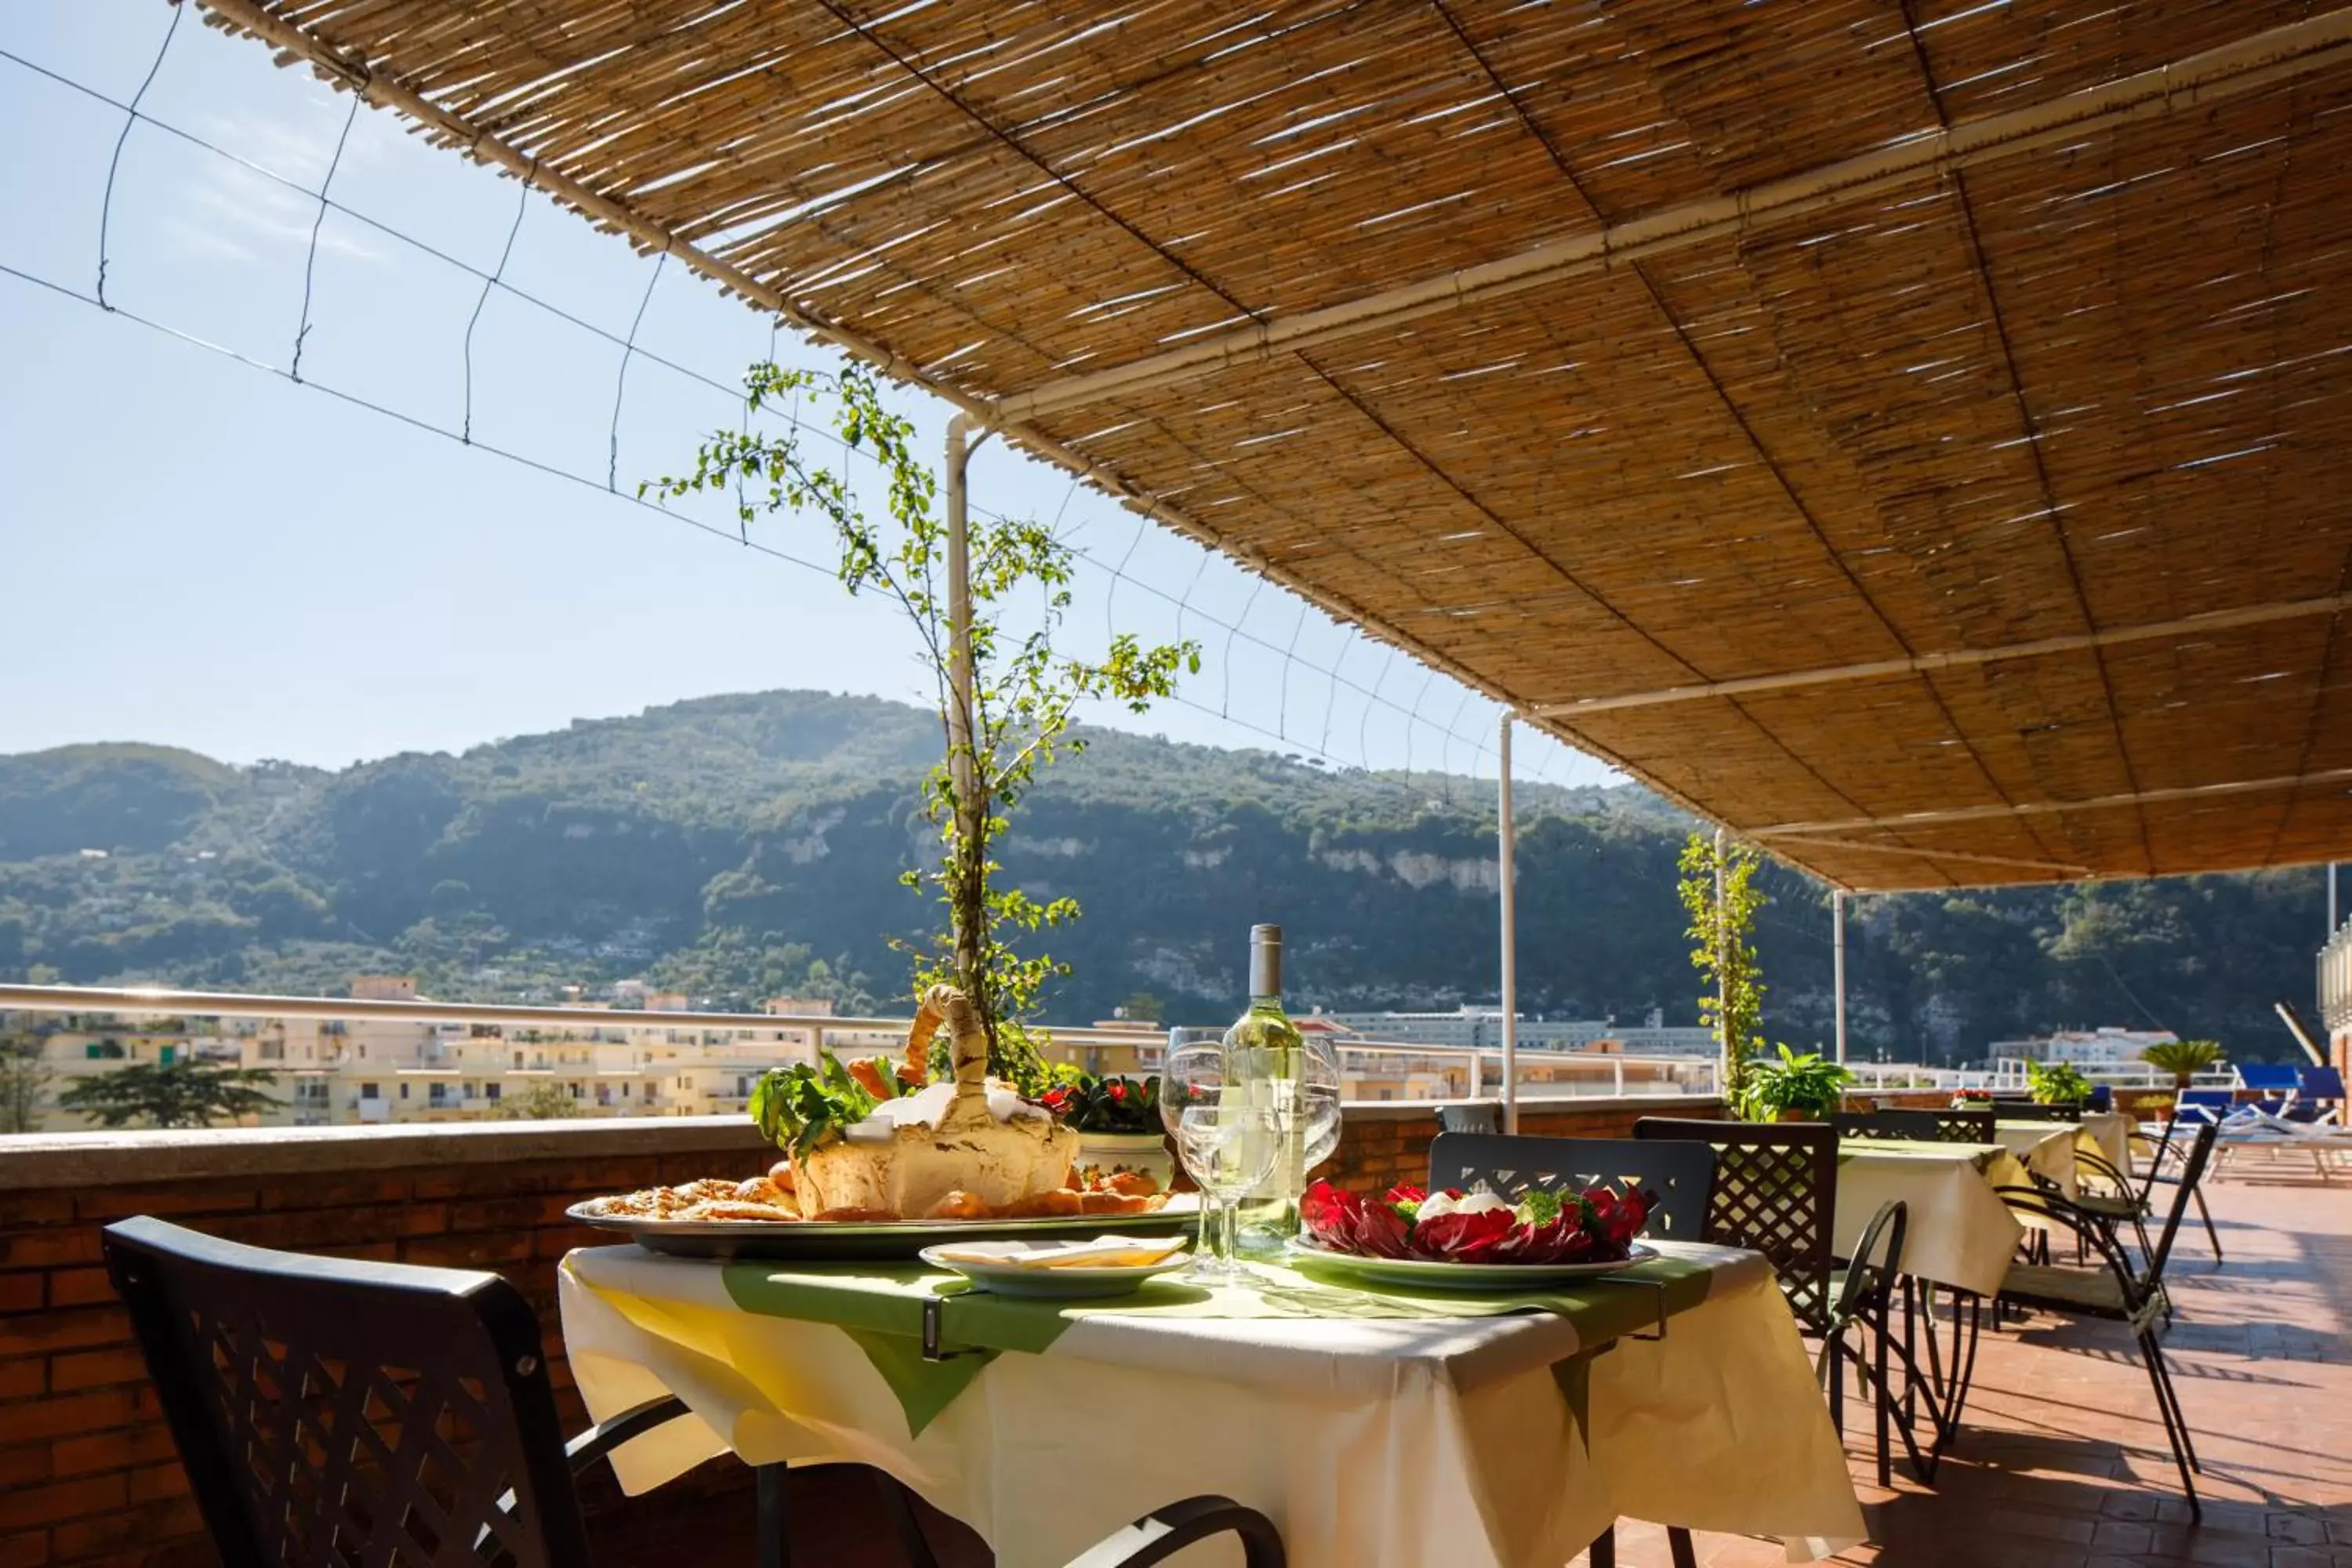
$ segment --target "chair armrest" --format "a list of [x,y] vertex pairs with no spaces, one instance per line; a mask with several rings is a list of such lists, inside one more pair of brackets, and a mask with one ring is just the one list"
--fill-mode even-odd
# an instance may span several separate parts
[[619,1447],[670,1421],[691,1413],[684,1402],[674,1395],[666,1395],[631,1408],[608,1421],[592,1426],[566,1443],[567,1461],[575,1476]]
[[1261,1512],[1223,1497],[1204,1494],[1181,1500],[1158,1510],[1103,1540],[1070,1563],[1067,1568],[1150,1568],[1194,1542],[1230,1531],[1241,1538],[1246,1568],[1286,1568],[1286,1557],[1281,1539],[1272,1521]]

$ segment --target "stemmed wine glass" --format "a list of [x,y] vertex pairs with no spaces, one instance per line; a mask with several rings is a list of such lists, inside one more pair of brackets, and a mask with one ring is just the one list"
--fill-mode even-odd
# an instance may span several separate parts
[[1162,1068],[1160,1107],[1163,1121],[1175,1141],[1180,1160],[1202,1194],[1201,1234],[1192,1266],[1180,1278],[1202,1283],[1223,1283],[1240,1275],[1233,1261],[1235,1204],[1272,1172],[1280,1149],[1273,1110],[1245,1099],[1245,1087],[1237,1078],[1229,1083],[1225,1048],[1213,1040],[1171,1048]]
[[1312,1171],[1334,1155],[1339,1144],[1341,1116],[1341,1072],[1335,1054],[1326,1041],[1309,1041],[1305,1047],[1297,1095],[1299,1131],[1303,1149],[1302,1172]]

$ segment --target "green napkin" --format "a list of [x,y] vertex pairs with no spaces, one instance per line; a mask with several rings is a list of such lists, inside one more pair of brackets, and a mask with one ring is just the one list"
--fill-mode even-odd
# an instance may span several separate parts
[[[1712,1270],[1702,1262],[1666,1256],[1631,1267],[1620,1277],[1530,1292],[1408,1292],[1342,1279],[1308,1259],[1298,1269],[1260,1267],[1255,1289],[1210,1291],[1166,1279],[1150,1281],[1135,1294],[1088,1302],[1004,1297],[971,1289],[961,1278],[918,1263],[816,1265],[784,1268],[748,1261],[727,1264],[721,1276],[730,1297],[746,1312],[836,1325],[855,1342],[900,1402],[911,1436],[919,1434],[1002,1352],[1042,1353],[1077,1319],[1100,1314],[1193,1318],[1412,1320],[1477,1318],[1541,1310],[1569,1317],[1588,1348],[1650,1330],[1660,1319],[1700,1303],[1709,1293]],[[940,1360],[921,1354],[923,1319],[927,1300],[938,1301]],[[1561,1385],[1581,1426],[1582,1369],[1571,1366]]]

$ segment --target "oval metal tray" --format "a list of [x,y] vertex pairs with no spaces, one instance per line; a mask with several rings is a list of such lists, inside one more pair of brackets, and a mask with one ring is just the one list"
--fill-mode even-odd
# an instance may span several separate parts
[[1198,1199],[1191,1194],[1179,1194],[1160,1210],[1141,1214],[1079,1215],[1034,1219],[866,1222],[814,1221],[683,1221],[590,1213],[591,1199],[565,1211],[572,1221],[624,1237],[651,1251],[678,1257],[812,1261],[915,1258],[924,1247],[968,1240],[1077,1239],[1101,1234],[1163,1235],[1192,1227],[1198,1223]]

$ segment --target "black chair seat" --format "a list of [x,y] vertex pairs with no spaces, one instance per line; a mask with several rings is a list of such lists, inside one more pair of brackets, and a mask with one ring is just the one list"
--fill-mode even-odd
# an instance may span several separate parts
[[[495,1274],[310,1257],[230,1243],[143,1216],[107,1226],[102,1244],[219,1560],[231,1567],[351,1568],[352,1564],[429,1563],[443,1568],[583,1568],[593,1562],[573,1477],[622,1444],[688,1412],[675,1397],[652,1401],[565,1443],[559,1427],[535,1312],[517,1288]],[[1125,1527],[1080,1559],[1091,1568],[1147,1568],[1197,1541],[1229,1532],[1242,1541],[1246,1568],[1284,1568],[1282,1541],[1265,1516],[1220,1497],[1178,1501]],[[782,1562],[782,1465],[759,1467],[762,1563]]]
[[2037,1265],[2011,1264],[2000,1292],[2006,1302],[2127,1321],[2132,1313],[2123,1288],[2111,1270]]

